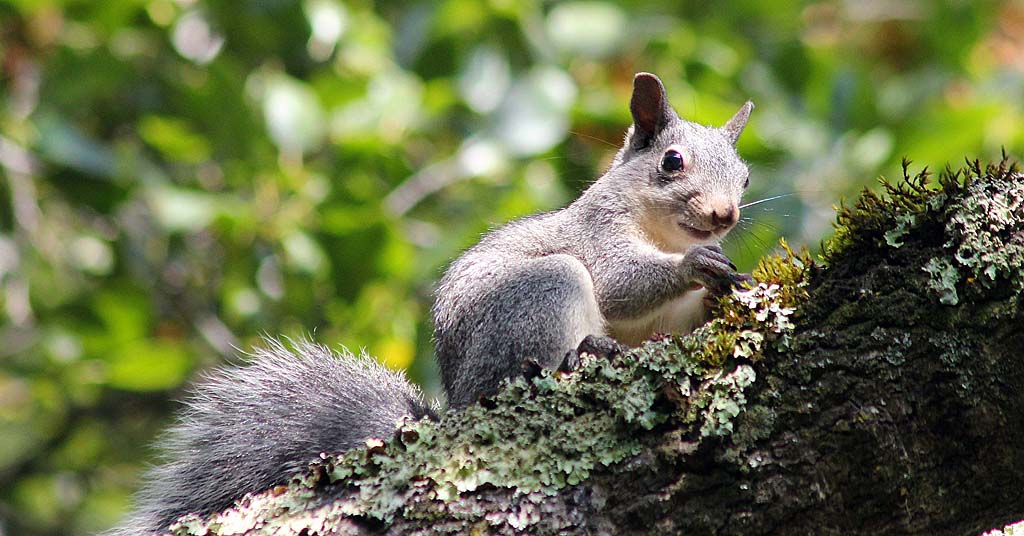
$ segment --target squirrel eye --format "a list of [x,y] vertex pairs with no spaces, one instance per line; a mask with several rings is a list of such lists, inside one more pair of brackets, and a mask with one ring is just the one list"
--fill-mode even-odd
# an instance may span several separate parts
[[686,164],[684,157],[680,152],[670,148],[664,155],[661,164],[662,169],[666,172],[673,173],[682,170]]
[[749,175],[748,175],[745,180],[744,185],[744,189],[748,188],[750,183],[750,179]]

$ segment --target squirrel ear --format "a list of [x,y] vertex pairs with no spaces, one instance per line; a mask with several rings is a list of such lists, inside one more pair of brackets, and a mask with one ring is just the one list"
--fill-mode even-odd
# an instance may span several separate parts
[[668,103],[665,89],[659,78],[651,73],[642,72],[635,75],[633,93],[631,98],[630,107],[634,124],[634,128],[632,145],[635,150],[645,147],[668,123],[675,113]]
[[728,138],[730,139],[731,143],[735,145],[748,121],[750,114],[755,105],[749,99],[722,128]]

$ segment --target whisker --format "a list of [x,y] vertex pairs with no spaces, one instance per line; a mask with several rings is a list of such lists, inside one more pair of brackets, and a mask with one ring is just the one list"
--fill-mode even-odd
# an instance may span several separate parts
[[589,139],[595,141],[602,143],[608,146],[617,149],[621,146],[612,143],[604,139],[577,131],[569,130],[568,132],[574,135]]
[[778,228],[764,222],[760,222],[749,218],[741,218],[738,227],[739,232],[727,236],[726,240],[734,237],[739,240],[742,240],[747,246],[747,239],[752,240],[757,243],[762,251],[767,251],[771,247],[753,231],[753,225],[757,224],[767,228],[776,234],[781,234]]
[[758,220],[751,220],[744,222],[746,224],[743,228],[747,230],[751,230],[754,226],[758,226],[776,233],[781,235],[781,227],[772,223],[767,222]]
[[775,234],[780,234],[780,229],[776,226],[765,221],[761,221],[751,218],[740,218],[736,228],[740,231],[736,235],[737,238],[749,238],[758,242],[762,246],[768,246],[754,231],[755,225],[759,225]]
[[[753,247],[751,247],[750,243],[747,239],[748,235],[753,236],[751,233],[738,232],[729,235],[722,241],[727,244],[731,244],[739,241],[740,245],[746,254],[753,256],[755,252]],[[740,231],[746,231],[746,228],[741,228]]]
[[[767,251],[771,249],[771,246],[755,233],[748,227],[743,227],[741,230],[746,232],[736,234],[737,239],[748,239],[753,241],[760,247],[762,251]],[[777,233],[779,229],[771,229]]]
[[747,216],[741,216],[739,222],[752,223],[756,223],[761,224],[768,223],[764,219],[760,218],[753,217]]
[[766,202],[776,200],[782,198],[792,196],[797,194],[795,193],[786,193],[754,201],[740,205],[738,209],[743,209],[760,204]]
[[[775,213],[776,208],[768,207],[761,207],[757,209],[761,213]],[[792,215],[788,213],[778,213],[774,215],[786,217],[792,217]]]

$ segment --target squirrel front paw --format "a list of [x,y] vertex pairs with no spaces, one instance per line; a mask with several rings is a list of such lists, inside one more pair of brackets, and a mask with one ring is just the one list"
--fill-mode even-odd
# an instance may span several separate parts
[[718,245],[699,245],[689,248],[682,259],[681,266],[684,275],[692,284],[706,288],[712,295],[720,295],[728,292],[731,288],[753,280],[750,275],[737,272],[737,268]]

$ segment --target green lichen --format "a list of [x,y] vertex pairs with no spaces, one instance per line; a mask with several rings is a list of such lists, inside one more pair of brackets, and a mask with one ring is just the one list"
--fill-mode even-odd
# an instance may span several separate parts
[[952,265],[949,260],[942,258],[931,258],[922,269],[929,274],[928,287],[939,295],[940,302],[947,305],[955,305],[959,303],[959,297],[957,293],[956,286],[960,278],[957,268]]
[[734,429],[734,420],[744,408],[746,404],[744,390],[756,381],[756,375],[752,366],[741,364],[732,372],[719,371],[713,381],[709,383],[707,388],[691,398],[691,403],[687,405],[688,412],[683,418],[683,422],[700,422],[700,437],[723,436],[731,434]]
[[883,234],[886,244],[892,247],[897,248],[901,247],[904,243],[904,239],[909,233],[911,228],[915,227],[917,223],[917,214],[909,213],[897,217],[893,228],[887,231]]
[[[944,196],[941,203],[933,203],[927,208],[937,217],[945,219],[943,256],[930,259],[923,269],[930,274],[928,284],[939,296],[940,302],[952,306],[960,302],[956,287],[978,285],[985,289],[994,289],[1000,279],[1009,280],[1013,288],[1024,289],[1024,244],[1020,239],[1024,232],[1014,215],[1024,211],[1024,177],[1017,170],[1015,164],[1010,164],[1005,160],[998,165],[990,166],[984,170],[976,163],[951,176],[964,178],[958,183],[957,196]],[[981,181],[982,176],[990,179]]]
[[[947,207],[948,221],[945,230],[947,239],[944,248],[952,253],[966,279],[972,282],[976,281],[986,288],[994,288],[994,283],[1001,278],[1010,279],[1016,288],[1024,288],[1024,242],[1019,238],[1024,235],[1019,216],[1024,210],[1024,176],[1018,172],[1015,165],[1007,165],[1005,161],[998,166],[991,166],[983,173],[979,166],[967,169],[962,202]],[[995,179],[986,181],[972,180],[982,177],[984,173]]]

